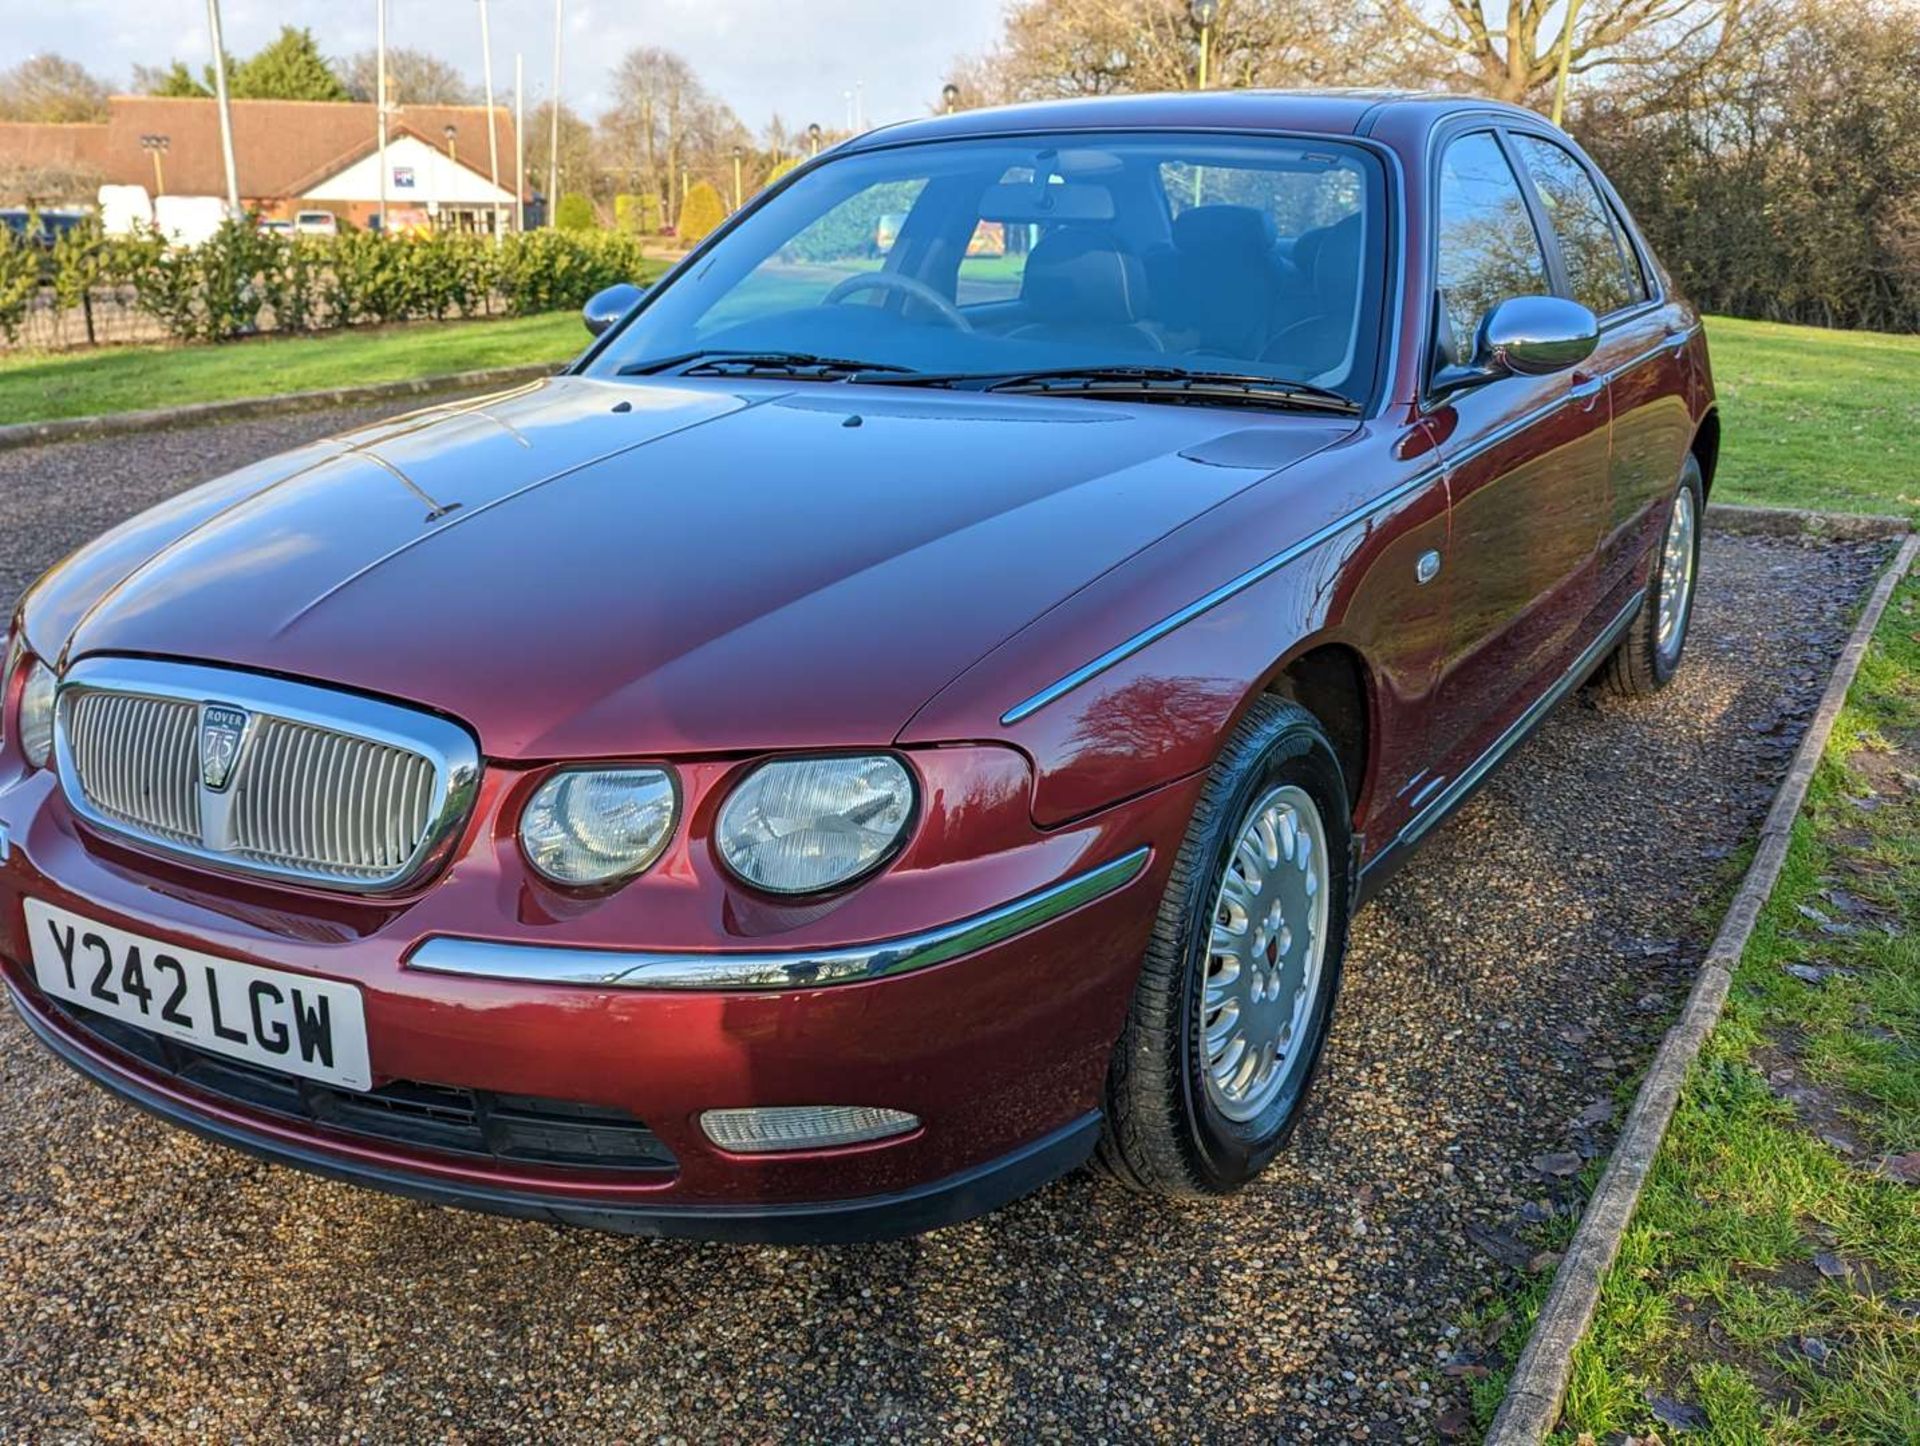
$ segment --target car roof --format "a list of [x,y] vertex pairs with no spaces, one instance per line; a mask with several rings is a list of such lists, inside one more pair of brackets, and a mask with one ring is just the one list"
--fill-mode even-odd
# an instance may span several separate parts
[[893,124],[857,136],[834,149],[840,153],[920,141],[1047,131],[1174,129],[1260,130],[1269,129],[1345,135],[1365,134],[1385,111],[1411,113],[1431,126],[1456,113],[1491,110],[1539,121],[1536,113],[1486,98],[1421,91],[1377,89],[1237,90],[1135,94],[1026,103],[961,112]]

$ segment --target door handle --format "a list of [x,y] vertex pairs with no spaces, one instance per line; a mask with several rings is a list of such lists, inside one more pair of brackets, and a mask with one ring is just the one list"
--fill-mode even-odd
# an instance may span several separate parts
[[1582,371],[1575,371],[1572,375],[1569,396],[1573,399],[1580,401],[1590,410],[1598,397],[1605,393],[1607,379],[1604,374],[1594,374]]

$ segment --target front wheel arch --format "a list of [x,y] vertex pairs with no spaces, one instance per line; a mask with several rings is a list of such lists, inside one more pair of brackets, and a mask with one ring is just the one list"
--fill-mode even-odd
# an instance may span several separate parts
[[1348,799],[1356,816],[1362,810],[1374,755],[1377,726],[1373,675],[1360,651],[1347,643],[1321,642],[1296,653],[1278,668],[1259,694],[1249,697],[1269,696],[1295,703],[1315,718],[1332,744],[1346,783]]

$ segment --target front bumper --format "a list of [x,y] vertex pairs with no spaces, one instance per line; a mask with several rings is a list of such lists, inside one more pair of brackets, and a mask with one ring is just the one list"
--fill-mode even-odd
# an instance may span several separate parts
[[[1021,864],[1030,885],[1001,895],[1021,899],[1147,852],[1116,884],[1035,925],[980,937],[977,948],[896,974],[849,975],[830,985],[788,976],[772,986],[703,990],[583,979],[563,984],[410,968],[426,941],[450,937],[454,895],[498,885],[481,871],[452,872],[420,906],[379,914],[356,902],[286,897],[165,870],[92,837],[50,797],[19,807],[27,785],[0,795],[0,817],[16,820],[0,876],[0,969],[19,1012],[41,1041],[82,1073],[165,1119],[270,1159],[420,1199],[636,1234],[829,1242],[911,1233],[970,1217],[1030,1190],[1079,1163],[1093,1146],[1107,1066],[1170,861],[1192,805],[1189,785],[1161,789],[1051,839]],[[159,1072],[75,1023],[33,984],[21,901],[26,897],[221,957],[351,982],[362,990],[376,1081],[411,1081],[629,1110],[671,1148],[672,1167],[629,1171],[483,1160],[392,1143],[262,1111]],[[901,1137],[842,1147],[745,1156],[716,1148],[697,1124],[706,1109],[790,1104],[872,1105],[912,1112],[922,1125]],[[789,952],[792,959],[894,954],[851,945]],[[894,941],[920,942],[943,931],[931,923]],[[984,912],[960,904],[953,915],[966,925]],[[493,959],[541,952],[496,948]]]
[[928,1184],[884,1194],[829,1201],[732,1205],[606,1203],[529,1191],[481,1181],[436,1178],[399,1166],[345,1156],[283,1133],[265,1131],[225,1112],[198,1108],[153,1085],[60,1023],[9,983],[9,995],[27,1025],[46,1047],[83,1076],[164,1120],[214,1142],[278,1164],[429,1203],[634,1236],[786,1244],[830,1244],[898,1238],[970,1219],[1030,1193],[1087,1160],[1098,1138],[1100,1116],[1087,1114],[1001,1157]]

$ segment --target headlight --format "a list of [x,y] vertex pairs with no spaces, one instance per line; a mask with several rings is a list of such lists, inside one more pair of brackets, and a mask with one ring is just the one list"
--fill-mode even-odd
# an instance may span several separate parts
[[670,776],[657,768],[636,768],[598,771],[573,770],[556,773],[538,789],[523,811],[519,833],[525,854],[536,871],[554,882],[573,887],[602,885],[636,876],[656,861],[672,836],[676,811],[675,790]]
[[775,894],[803,894],[829,889],[858,877],[884,861],[898,844],[913,813],[913,782],[905,766],[888,755],[781,760],[762,765],[735,789],[718,816],[717,844],[725,865],[744,881]]
[[14,672],[22,658],[24,647],[23,639],[17,632],[4,635],[5,647],[0,649],[0,746],[4,746],[8,733],[7,701],[11,695],[11,685]]
[[47,768],[51,762],[54,727],[54,704],[58,680],[51,669],[36,659],[28,658],[25,663],[25,674],[20,691],[18,708],[20,749],[27,760],[34,768]]

